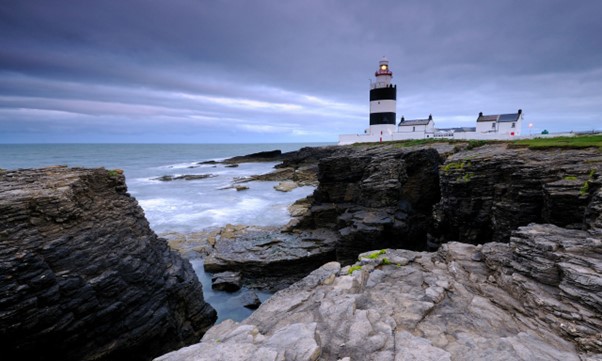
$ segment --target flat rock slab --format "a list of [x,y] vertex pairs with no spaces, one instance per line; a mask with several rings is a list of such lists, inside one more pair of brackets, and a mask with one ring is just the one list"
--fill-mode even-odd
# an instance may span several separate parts
[[169,181],[184,180],[188,181],[195,180],[199,180],[203,179],[216,177],[216,175],[210,174],[199,174],[195,175],[184,175],[178,176],[166,175],[156,178],[152,179],[166,182]]

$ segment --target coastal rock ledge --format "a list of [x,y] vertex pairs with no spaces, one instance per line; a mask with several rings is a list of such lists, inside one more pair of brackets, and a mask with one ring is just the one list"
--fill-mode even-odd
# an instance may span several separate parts
[[597,232],[564,229],[553,225],[531,224],[514,231],[509,243],[492,243],[475,245],[453,242],[443,245],[434,253],[387,249],[363,253],[355,265],[341,268],[338,262],[327,263],[300,281],[274,295],[241,324],[228,320],[210,329],[199,343],[162,356],[156,361],[295,360],[355,361],[456,360],[532,360],[587,361],[602,360],[602,252],[602,243]]
[[203,300],[201,286],[191,266],[151,230],[142,210],[127,192],[124,176],[119,171],[58,167],[0,172],[0,348],[3,360],[145,360],[199,340],[216,319],[215,310]]

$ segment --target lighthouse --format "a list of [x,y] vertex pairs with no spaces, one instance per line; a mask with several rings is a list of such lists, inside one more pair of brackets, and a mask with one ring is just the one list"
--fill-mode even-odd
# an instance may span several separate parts
[[379,62],[378,70],[375,73],[375,81],[371,82],[370,91],[370,135],[382,135],[381,140],[389,140],[395,132],[396,116],[396,85],[391,83],[393,74],[389,68],[389,60],[384,56]]

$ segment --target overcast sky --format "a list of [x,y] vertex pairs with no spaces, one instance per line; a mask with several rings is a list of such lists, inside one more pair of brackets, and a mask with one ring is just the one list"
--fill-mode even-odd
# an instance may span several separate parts
[[3,0],[0,9],[0,143],[76,142],[217,143],[337,141],[338,134],[362,132],[368,126],[369,82],[382,56],[388,57],[398,90],[397,115],[407,119],[424,118],[432,114],[437,127],[474,126],[478,113],[493,114],[524,111],[526,124],[533,123],[533,131],[593,130],[602,128],[602,0],[500,0],[494,1],[472,0],[386,0],[372,1],[350,0],[99,0]]

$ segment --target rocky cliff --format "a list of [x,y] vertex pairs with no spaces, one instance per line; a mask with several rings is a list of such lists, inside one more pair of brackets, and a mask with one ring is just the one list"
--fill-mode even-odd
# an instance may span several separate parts
[[202,289],[189,263],[173,251],[151,231],[142,211],[135,200],[127,194],[124,177],[116,170],[52,167],[36,170],[3,171],[0,175],[0,347],[3,360],[143,360],[198,340],[216,319],[215,311],[203,301]]
[[[477,244],[493,241],[508,242],[512,230],[530,223],[547,223],[574,229],[589,229],[593,223],[600,222],[592,202],[601,185],[602,155],[597,148],[532,150],[525,148],[508,148],[507,144],[492,144],[470,149],[464,144],[435,143],[424,146],[401,147],[394,144],[312,148],[305,148],[296,153],[288,154],[276,172],[259,178],[284,177],[294,180],[311,179],[312,169],[319,183],[312,197],[307,200],[308,207],[284,231],[294,234],[290,236],[271,231],[266,236],[225,238],[207,247],[209,271],[241,270],[247,279],[261,275],[262,271],[255,266],[278,262],[284,264],[306,263],[305,269],[317,266],[311,260],[336,260],[346,264],[353,262],[359,253],[379,248],[400,248],[414,250],[436,250],[441,244],[452,241]],[[262,245],[293,244],[295,252],[275,251]],[[299,271],[298,267],[280,267],[278,275]],[[312,256],[299,258],[295,253]]]
[[513,149],[503,144],[485,146],[456,153],[450,156],[440,168],[440,181],[441,201],[436,205],[434,214],[435,226],[433,233],[441,242],[456,241],[478,244],[493,241],[508,242],[512,230],[532,222],[547,223],[575,229],[591,228],[585,218],[593,198],[600,186],[600,174],[602,170],[602,153],[596,148],[575,150],[569,149],[530,150],[525,148]]
[[297,229],[312,228],[325,228],[338,230],[337,259],[346,262],[352,261],[361,252],[372,249],[385,247],[424,250],[427,246],[427,234],[432,225],[432,206],[440,200],[439,181],[439,167],[444,161],[444,154],[453,150],[453,146],[442,144],[436,147],[402,148],[391,146],[351,147],[342,147],[319,161],[318,180],[319,184],[313,196],[313,202],[308,212],[296,227]]
[[[438,145],[431,147],[398,148],[393,145],[379,146],[340,147],[319,158],[318,187],[310,201],[309,211],[287,232],[326,229],[334,233],[337,260],[344,264],[357,261],[352,267],[330,262],[290,287],[277,293],[242,323],[227,321],[209,330],[200,343],[163,356],[157,360],[361,360],[602,360],[602,195],[599,172],[602,168],[602,153],[597,149],[535,151],[496,143],[468,150],[465,145]],[[362,251],[386,247],[397,248],[372,251],[355,256]],[[418,252],[433,247],[437,252]]]

